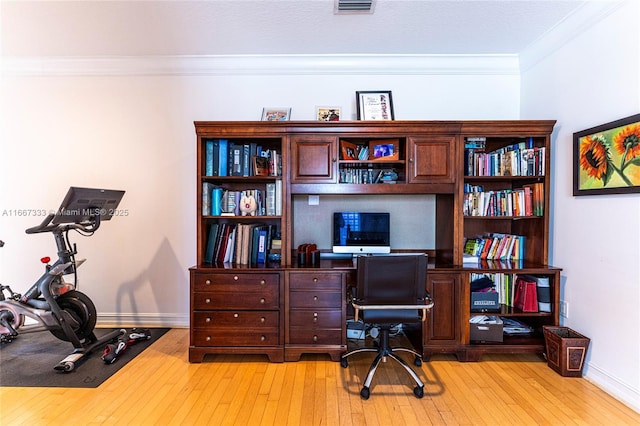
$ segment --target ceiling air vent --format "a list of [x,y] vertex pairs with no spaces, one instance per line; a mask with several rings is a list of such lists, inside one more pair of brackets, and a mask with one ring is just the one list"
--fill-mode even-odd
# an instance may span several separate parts
[[335,0],[335,4],[334,11],[335,14],[352,13],[373,13],[374,1],[376,0]]

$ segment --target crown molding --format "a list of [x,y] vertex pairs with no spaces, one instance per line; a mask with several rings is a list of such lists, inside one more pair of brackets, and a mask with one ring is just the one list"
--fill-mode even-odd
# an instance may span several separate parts
[[360,55],[234,55],[212,56],[152,56],[130,57],[3,57],[0,63],[0,69],[3,75],[22,76],[204,76],[227,75],[433,75],[480,74],[519,75],[519,64],[518,55],[503,54],[497,55]]
[[596,24],[624,5],[638,0],[606,0],[604,1],[588,1],[574,12],[561,21],[522,51],[519,56],[520,62],[520,71],[523,72],[528,70],[564,46],[576,37]]

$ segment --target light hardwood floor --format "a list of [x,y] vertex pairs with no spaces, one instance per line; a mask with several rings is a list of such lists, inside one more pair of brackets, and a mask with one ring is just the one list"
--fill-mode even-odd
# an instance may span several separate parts
[[354,358],[346,370],[325,355],[304,356],[300,362],[270,363],[263,356],[208,356],[202,364],[189,364],[187,360],[188,329],[172,329],[99,387],[94,389],[38,388],[0,388],[0,425],[116,425],[430,425],[513,425],[640,425],[640,415],[605,393],[585,379],[561,377],[536,356],[508,355],[483,357],[479,363],[461,363],[448,356],[435,356],[418,370],[426,385],[424,399],[413,397],[411,379],[392,362],[380,366],[374,380],[370,400],[361,400],[359,392],[372,355]]

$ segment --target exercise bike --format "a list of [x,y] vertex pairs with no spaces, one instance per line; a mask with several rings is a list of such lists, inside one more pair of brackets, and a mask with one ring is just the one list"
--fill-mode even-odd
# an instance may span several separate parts
[[[97,316],[95,305],[87,295],[77,290],[77,270],[86,260],[76,260],[77,247],[69,241],[69,231],[75,231],[86,236],[90,236],[97,231],[103,220],[109,220],[114,214],[125,191],[106,190],[71,187],[57,213],[49,214],[39,225],[26,230],[27,234],[52,232],[56,244],[58,260],[50,264],[50,258],[41,259],[45,266],[45,273],[22,295],[13,291],[9,286],[0,285],[0,342],[8,343],[17,338],[19,334],[42,331],[48,331],[58,339],[69,342],[73,345],[74,351],[53,367],[56,371],[69,372],[75,369],[77,362],[95,349],[121,337],[127,332],[123,329],[116,330],[97,338],[94,332]],[[73,275],[73,284],[64,280],[67,275]],[[0,248],[4,245],[0,240]]]

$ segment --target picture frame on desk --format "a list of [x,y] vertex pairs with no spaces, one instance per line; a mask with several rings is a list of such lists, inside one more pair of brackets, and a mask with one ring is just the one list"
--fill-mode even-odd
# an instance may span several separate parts
[[316,119],[319,121],[340,121],[341,111],[341,107],[333,106],[317,106],[316,109]]
[[357,116],[358,120],[394,120],[394,110],[391,91],[356,91]]
[[390,139],[388,140],[373,140],[369,142],[369,159],[375,161],[388,161],[399,160],[399,141],[396,139]]
[[261,121],[286,121],[290,120],[291,108],[284,108],[264,107],[262,112],[262,116]]
[[578,132],[573,134],[573,192],[573,196],[636,193],[640,192],[640,114],[627,117]]

